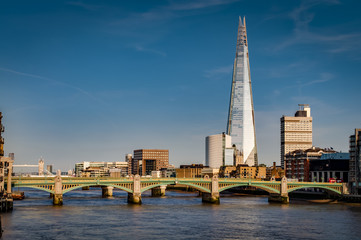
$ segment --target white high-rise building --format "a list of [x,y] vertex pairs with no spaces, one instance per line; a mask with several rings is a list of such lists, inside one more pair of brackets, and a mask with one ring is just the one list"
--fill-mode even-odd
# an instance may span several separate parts
[[231,94],[227,127],[227,134],[232,136],[232,145],[235,145],[242,157],[244,163],[250,166],[258,165],[257,148],[256,144],[255,125],[253,101],[251,82],[247,35],[245,19],[239,18],[239,24],[238,31],[236,55],[234,63]]
[[232,147],[232,140],[231,136],[227,135],[224,133],[220,134],[219,134],[208,136],[206,138],[206,165],[210,167],[211,168],[218,169],[222,166],[227,165],[234,165],[234,150]]

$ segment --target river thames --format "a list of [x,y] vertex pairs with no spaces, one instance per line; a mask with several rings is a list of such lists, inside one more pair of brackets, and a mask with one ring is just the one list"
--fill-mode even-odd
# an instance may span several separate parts
[[361,204],[346,204],[342,203],[324,204],[310,203],[306,201],[291,201],[290,205],[270,204],[267,198],[255,196],[221,196],[221,205],[203,204],[197,194],[193,193],[170,191],[166,192],[167,197],[157,198],[152,198],[149,193],[143,193],[143,205],[131,205],[126,202],[126,193],[114,190],[114,198],[101,198],[101,190],[93,188],[87,191],[78,190],[67,193],[64,197],[64,205],[59,207],[53,206],[48,193],[24,188],[27,199],[14,202],[14,210],[10,213],[2,213],[3,239],[361,239]]

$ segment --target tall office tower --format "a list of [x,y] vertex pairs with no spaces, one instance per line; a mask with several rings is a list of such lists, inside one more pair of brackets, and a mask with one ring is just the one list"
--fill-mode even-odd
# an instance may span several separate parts
[[234,165],[234,150],[232,147],[231,138],[232,140],[231,136],[227,135],[224,133],[215,135],[207,136],[206,139],[206,159],[205,164],[211,168],[218,169],[222,166],[228,165]]
[[2,112],[0,112],[0,157],[3,156],[4,156],[4,150],[3,148],[4,144],[4,140],[2,136],[2,132],[4,132],[4,128],[2,124]]
[[128,164],[127,174],[129,175],[132,174],[132,166],[133,162],[132,164],[133,161],[132,154],[126,154],[125,156],[125,160]]
[[304,150],[308,149],[312,147],[312,118],[310,114],[310,108],[308,104],[299,104],[300,109],[296,112],[294,117],[287,116],[283,116],[280,120],[281,124],[281,166],[284,170],[285,155],[290,152],[297,150]]
[[232,145],[235,145],[237,149],[243,157],[244,163],[250,166],[258,165],[257,148],[256,144],[255,125],[252,91],[251,83],[247,36],[245,18],[244,19],[242,24],[242,18],[239,18],[239,22],[237,42],[236,55],[233,68],[233,73],[231,93],[228,119],[227,126],[227,134],[232,137]]
[[361,194],[361,183],[360,185],[361,179],[361,129],[355,129],[355,134],[350,136],[350,146],[349,153],[350,151],[349,172],[349,182],[351,185],[351,193],[356,194]]
[[155,149],[141,149],[137,150],[134,150],[133,159],[133,174],[139,174],[143,176],[150,175],[152,171],[158,171],[162,169],[163,168],[167,168],[169,164],[169,151],[167,150]]

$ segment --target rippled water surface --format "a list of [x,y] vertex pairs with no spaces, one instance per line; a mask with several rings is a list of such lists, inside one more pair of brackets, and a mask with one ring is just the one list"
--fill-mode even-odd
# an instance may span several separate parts
[[127,196],[125,192],[114,190],[114,198],[101,198],[101,190],[94,188],[88,191],[79,190],[70,192],[64,195],[64,205],[60,207],[54,207],[48,193],[34,190],[24,189],[27,199],[20,201],[15,201],[13,213],[2,213],[3,239],[361,239],[361,204],[317,204],[305,202],[292,202],[288,205],[274,204],[269,204],[267,198],[257,197],[221,196],[221,205],[202,204],[201,199],[194,193],[167,191],[167,196],[162,198],[151,198],[149,193],[143,194],[143,205],[129,205],[126,201]]

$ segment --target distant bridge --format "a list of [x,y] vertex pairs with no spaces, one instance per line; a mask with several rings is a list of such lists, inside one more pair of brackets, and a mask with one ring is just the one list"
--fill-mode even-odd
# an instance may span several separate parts
[[79,188],[94,186],[101,186],[103,191],[103,196],[111,196],[114,188],[120,189],[128,193],[128,202],[133,203],[141,203],[141,195],[144,191],[151,190],[153,196],[160,195],[164,195],[166,186],[171,185],[180,184],[194,188],[202,192],[202,201],[214,203],[219,203],[219,193],[230,188],[245,186],[250,186],[270,192],[270,200],[289,203],[288,193],[303,188],[318,188],[330,191],[340,195],[347,193],[347,189],[346,184],[342,183],[301,182],[287,182],[286,178],[283,178],[282,181],[259,181],[248,179],[224,178],[219,179],[216,175],[210,179],[207,175],[203,178],[142,178],[138,175],[120,179],[110,178],[63,178],[58,175],[54,177],[33,177],[29,178],[17,177],[13,177],[11,186],[15,187],[32,188],[48,192],[53,194],[53,203],[56,205],[61,205],[63,201],[63,194]]

